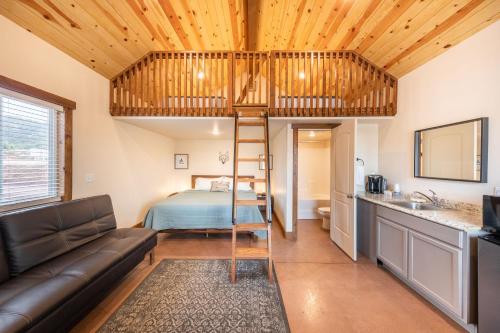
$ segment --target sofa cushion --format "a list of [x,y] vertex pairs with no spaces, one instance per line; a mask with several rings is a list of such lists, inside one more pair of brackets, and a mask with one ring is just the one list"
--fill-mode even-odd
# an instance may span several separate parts
[[7,255],[1,235],[0,236],[0,283],[1,283],[9,279],[9,270],[8,266]]
[[52,259],[100,237],[108,231],[117,228],[110,197],[105,195],[100,196],[47,205],[47,206],[22,210],[7,214],[0,217],[0,226],[3,236],[9,264],[9,272],[11,276],[16,276],[32,267]]
[[102,237],[35,267],[19,275],[0,285],[0,328],[3,321],[10,325],[23,325],[27,327],[38,321],[77,292],[99,277],[121,260],[156,236],[156,231],[149,229],[120,229],[112,230]]

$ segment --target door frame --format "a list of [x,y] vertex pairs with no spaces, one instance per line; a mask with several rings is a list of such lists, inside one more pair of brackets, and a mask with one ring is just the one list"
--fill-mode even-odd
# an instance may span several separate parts
[[286,238],[292,240],[297,240],[298,234],[297,212],[298,208],[298,134],[299,130],[319,130],[332,129],[341,125],[341,121],[340,123],[298,123],[292,124],[293,136],[293,161],[292,200],[292,232],[287,232]]

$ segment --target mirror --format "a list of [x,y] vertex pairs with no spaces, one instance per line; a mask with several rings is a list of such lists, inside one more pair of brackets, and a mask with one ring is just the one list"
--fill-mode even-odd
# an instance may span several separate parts
[[467,121],[415,131],[414,158],[414,171],[415,177],[424,178],[478,182],[487,183],[488,118],[480,118]]

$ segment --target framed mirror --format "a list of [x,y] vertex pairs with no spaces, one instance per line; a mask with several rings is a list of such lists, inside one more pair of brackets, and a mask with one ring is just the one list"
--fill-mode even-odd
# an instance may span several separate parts
[[414,176],[418,178],[424,178],[487,183],[488,128],[488,118],[480,118],[471,120],[434,127],[415,131],[414,154]]

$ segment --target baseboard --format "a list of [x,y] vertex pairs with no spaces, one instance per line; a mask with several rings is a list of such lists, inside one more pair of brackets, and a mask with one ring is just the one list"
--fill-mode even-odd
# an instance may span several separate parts
[[279,219],[276,214],[273,214],[273,218],[279,226],[283,236],[288,240],[292,240],[293,238],[293,232],[286,232],[284,227],[282,223]]

